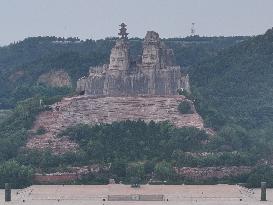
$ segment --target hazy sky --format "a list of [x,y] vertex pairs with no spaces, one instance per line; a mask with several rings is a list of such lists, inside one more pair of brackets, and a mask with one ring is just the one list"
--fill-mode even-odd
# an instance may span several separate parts
[[118,26],[121,22],[125,22],[128,26],[128,31],[131,37],[144,37],[146,30],[153,30],[158,31],[161,37],[176,37],[189,35],[192,21],[196,23],[196,33],[200,35],[212,36],[213,35],[254,35],[263,33],[269,28],[273,27],[273,0],[0,0],[0,45],[6,45],[15,41],[22,40],[26,37],[51,35],[63,37],[78,37],[82,39],[90,38],[97,39],[112,36],[116,36]]

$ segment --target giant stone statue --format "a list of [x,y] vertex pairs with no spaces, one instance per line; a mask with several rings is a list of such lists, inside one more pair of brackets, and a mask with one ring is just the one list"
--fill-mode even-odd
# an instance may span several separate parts
[[174,65],[174,57],[173,50],[168,48],[160,39],[158,33],[152,31],[148,31],[143,42],[143,51],[140,63],[134,64],[130,62],[128,35],[126,25],[122,22],[119,34],[121,37],[116,40],[116,44],[111,51],[109,63],[101,66],[90,68],[88,77],[83,77],[77,81],[77,92],[88,95],[107,96],[126,96],[149,95],[178,95],[177,91],[180,89],[184,89],[189,91],[189,84],[188,75],[182,73],[180,66]]

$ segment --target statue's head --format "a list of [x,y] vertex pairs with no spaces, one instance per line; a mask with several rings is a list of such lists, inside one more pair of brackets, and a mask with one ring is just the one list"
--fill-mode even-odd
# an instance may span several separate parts
[[142,63],[145,65],[154,65],[158,63],[159,63],[159,58],[160,52],[159,47],[160,49],[160,39],[158,33],[157,33],[153,31],[148,31],[146,35],[144,40],[143,47]]
[[112,70],[127,70],[129,65],[129,56],[128,45],[126,41],[123,40],[125,39],[119,39],[118,41],[117,39],[116,45],[112,48],[110,58],[110,62],[109,69]]

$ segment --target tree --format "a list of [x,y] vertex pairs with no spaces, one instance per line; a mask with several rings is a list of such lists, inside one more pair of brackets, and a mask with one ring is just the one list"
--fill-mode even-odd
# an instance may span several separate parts
[[157,163],[155,167],[155,173],[158,178],[162,180],[170,180],[174,175],[174,170],[172,164],[165,161],[163,161],[158,163]]
[[17,162],[13,160],[9,161],[7,161],[1,165],[0,166],[0,186],[3,186],[5,182],[6,183],[11,183],[12,187],[15,188],[22,188],[31,185],[32,182],[33,170],[29,167],[22,165],[21,165]]
[[145,173],[144,168],[144,164],[139,162],[136,162],[128,164],[127,168],[126,169],[126,175],[128,178],[131,177],[137,177],[141,179],[143,179]]
[[192,114],[193,112],[191,103],[188,101],[183,101],[178,105],[178,109],[181,114]]
[[121,177],[125,177],[126,175],[126,162],[123,160],[114,160],[111,164],[110,171],[112,174],[119,178]]
[[262,181],[267,182],[267,186],[269,187],[273,187],[273,171],[272,167],[271,167],[267,165],[260,165],[262,166],[258,166],[255,170],[252,171],[247,180],[247,184],[252,187],[260,187]]

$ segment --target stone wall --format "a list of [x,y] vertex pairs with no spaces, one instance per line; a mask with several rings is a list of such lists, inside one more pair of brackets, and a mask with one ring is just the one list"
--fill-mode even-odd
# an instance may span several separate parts
[[108,172],[111,166],[107,165],[93,164],[92,165],[77,167],[66,167],[66,172],[62,172],[48,173],[44,174],[36,173],[34,174],[33,179],[34,183],[43,184],[50,184],[65,183],[72,182],[76,180],[81,179],[82,177],[92,173],[92,174],[96,175],[102,172]]
[[188,178],[186,179],[200,180],[217,179],[221,179],[235,177],[250,173],[253,168],[248,166],[231,166],[229,167],[197,167],[193,168],[191,167],[187,167],[175,168],[176,173],[183,177]]
[[39,174],[35,174],[33,178],[34,183],[43,184],[51,184],[62,183],[74,181],[78,179],[79,179],[79,177],[77,173],[53,173],[51,174],[43,174],[45,175]]
[[[253,167],[245,166],[231,166],[229,167],[187,167],[175,168],[176,173],[182,177],[186,179],[197,180],[222,179],[236,177],[248,174],[253,170]],[[105,167],[98,165],[93,166],[88,166],[72,168],[70,172],[43,174],[34,174],[34,182],[41,184],[52,184],[70,182],[74,181],[78,179],[87,174],[92,173],[96,174],[102,171],[109,171],[109,167]],[[129,201],[132,200],[132,196],[128,195],[111,195],[111,201],[120,201],[125,199]],[[152,197],[154,196],[149,197],[149,195],[145,196],[143,194],[142,199],[148,201],[153,199],[155,200],[161,197]]]
[[133,96],[141,94],[156,95],[177,95],[177,90],[182,87],[182,88],[189,89],[189,84],[187,76],[182,76],[180,71],[180,67],[171,67],[167,70],[154,70],[146,71],[146,73],[128,74],[125,72],[120,72],[119,75],[115,75],[111,72],[102,74],[92,75],[87,78],[83,78],[79,80],[77,85],[78,91],[85,91],[85,94],[90,95],[95,95],[118,96]]
[[164,195],[155,194],[151,195],[137,194],[133,195],[108,195],[107,200],[110,201],[163,201],[164,199]]

